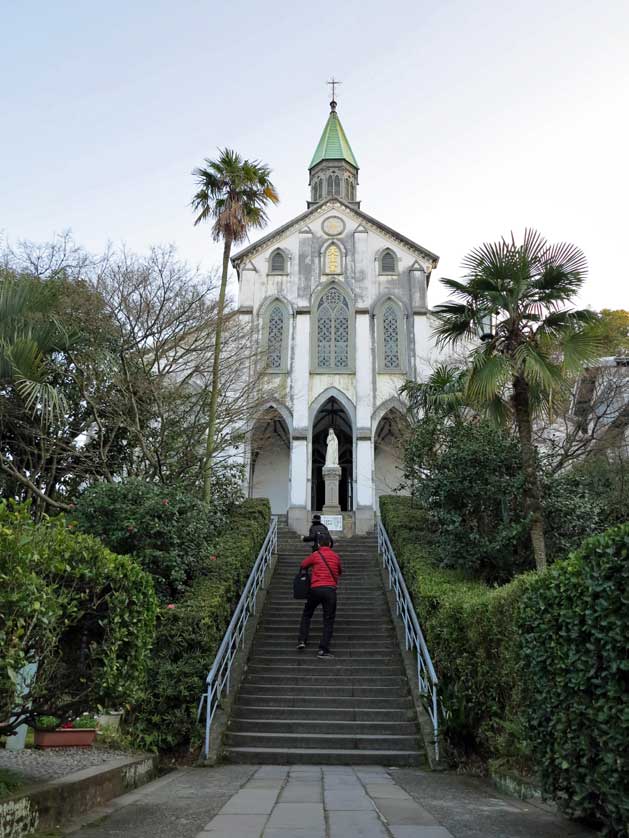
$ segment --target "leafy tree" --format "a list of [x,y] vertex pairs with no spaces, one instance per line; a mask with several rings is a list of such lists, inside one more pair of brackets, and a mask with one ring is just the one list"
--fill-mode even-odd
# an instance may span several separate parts
[[266,206],[279,202],[279,197],[270,179],[271,170],[259,161],[246,160],[233,150],[224,149],[217,160],[205,159],[205,167],[196,168],[193,172],[199,188],[192,201],[193,210],[197,213],[195,225],[212,219],[212,236],[215,241],[223,241],[223,256],[221,282],[218,303],[211,390],[204,468],[203,501],[209,505],[211,493],[211,473],[215,444],[215,431],[220,382],[220,360],[226,289],[232,245],[244,241],[250,230],[263,227],[267,223]]
[[493,320],[492,328],[483,335],[484,341],[469,350],[470,365],[466,382],[466,397],[498,421],[512,420],[518,432],[524,480],[524,499],[537,570],[546,567],[546,555],[541,485],[536,448],[533,441],[533,418],[536,412],[552,412],[566,392],[568,376],[597,354],[597,345],[589,329],[592,319],[591,312],[566,308],[584,283],[587,261],[581,250],[572,244],[550,244],[535,230],[527,230],[521,245],[513,239],[484,244],[470,252],[463,262],[467,274],[462,282],[447,278],[444,283],[458,300],[440,305],[435,312],[438,322],[435,332],[439,344],[452,346],[476,340],[480,324]]
[[598,314],[595,328],[601,343],[601,355],[622,355],[629,354],[629,311],[619,309],[615,310],[607,309],[602,309]]

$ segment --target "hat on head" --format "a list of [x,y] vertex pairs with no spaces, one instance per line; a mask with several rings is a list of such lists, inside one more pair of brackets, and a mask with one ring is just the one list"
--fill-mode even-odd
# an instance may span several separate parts
[[321,521],[321,515],[319,514],[314,514],[312,520],[315,521]]

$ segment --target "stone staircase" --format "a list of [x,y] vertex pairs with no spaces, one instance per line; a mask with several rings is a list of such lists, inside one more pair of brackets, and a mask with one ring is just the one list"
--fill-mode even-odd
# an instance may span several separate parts
[[292,599],[292,581],[300,562],[311,550],[281,519],[278,523],[278,560],[240,690],[232,712],[225,740],[225,755],[228,761],[242,763],[381,764],[389,766],[416,766],[424,763],[425,755],[420,742],[416,716],[402,664],[397,638],[391,621],[378,565],[376,536],[369,535],[335,542],[345,570],[339,584],[337,614],[331,648],[336,658],[320,659],[316,657],[322,625],[321,607],[312,619],[308,648],[301,653],[295,648],[303,602]]

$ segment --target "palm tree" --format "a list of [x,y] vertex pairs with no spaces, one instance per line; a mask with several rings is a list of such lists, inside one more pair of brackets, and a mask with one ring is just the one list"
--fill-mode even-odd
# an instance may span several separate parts
[[50,312],[57,288],[52,280],[48,287],[32,277],[18,275],[8,269],[1,269],[0,274],[0,381],[13,385],[20,395],[29,411],[40,413],[44,422],[63,415],[65,403],[62,393],[50,383],[50,355],[69,345],[69,336]]
[[496,243],[486,243],[468,253],[463,263],[466,274],[463,282],[445,278],[444,283],[458,300],[438,306],[434,312],[439,322],[434,332],[440,345],[455,345],[476,340],[481,330],[481,343],[471,348],[465,393],[471,404],[479,406],[498,421],[515,421],[521,449],[526,511],[529,516],[531,541],[538,571],[546,567],[546,558],[541,483],[538,471],[537,451],[532,440],[532,424],[535,412],[542,411],[552,414],[554,406],[565,393],[572,373],[597,354],[597,342],[591,334],[592,312],[567,308],[585,281],[587,265],[583,251],[571,244],[550,244],[536,230],[526,230],[522,244],[516,244],[513,235]]
[[205,167],[196,168],[193,172],[199,188],[192,201],[193,210],[198,214],[194,221],[195,226],[209,220],[213,221],[212,236],[215,241],[223,240],[222,274],[218,305],[205,459],[203,469],[203,500],[208,505],[211,497],[211,470],[214,450],[217,407],[220,379],[220,354],[226,287],[232,246],[246,239],[250,230],[263,227],[267,222],[266,207],[279,201],[277,192],[270,180],[271,169],[258,161],[243,160],[239,154],[229,149],[223,149],[216,160],[205,159]]

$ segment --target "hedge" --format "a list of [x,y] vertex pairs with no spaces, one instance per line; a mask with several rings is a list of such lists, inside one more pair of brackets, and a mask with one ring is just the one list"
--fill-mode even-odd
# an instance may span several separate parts
[[81,530],[97,537],[112,551],[133,556],[152,576],[158,596],[162,602],[170,602],[184,595],[193,578],[201,573],[207,564],[209,542],[226,526],[226,515],[224,509],[212,507],[208,510],[199,499],[176,486],[169,487],[132,478],[119,483],[101,482],[87,488],[78,501],[74,515]]
[[153,637],[157,604],[151,579],[130,557],[114,555],[95,538],[75,532],[62,516],[35,524],[31,518],[29,505],[0,502],[0,721],[4,721],[16,706],[18,673],[28,664],[37,664],[37,674],[23,703],[22,720],[31,723],[42,715],[54,715],[66,720],[86,711],[95,711],[98,705],[115,706],[136,698],[143,686]]
[[568,560],[558,563],[532,581],[523,597],[518,629],[521,635],[522,674],[527,680],[529,699],[525,709],[526,721],[544,791],[572,816],[593,817],[602,822],[610,835],[629,835],[629,524],[623,524],[587,540]]
[[200,739],[201,729],[196,720],[197,707],[207,675],[239,597],[267,533],[270,521],[270,506],[266,499],[245,500],[232,511],[224,533],[211,544],[209,568],[194,582],[190,591],[181,601],[164,605],[159,612],[157,634],[146,694],[132,709],[128,719],[127,726],[137,744],[146,749],[165,751],[193,749]]
[[457,572],[436,567],[433,560],[433,535],[427,527],[429,517],[409,498],[394,496],[380,499],[382,517],[414,601],[442,686],[442,697],[448,713],[444,726],[450,743],[456,750],[472,751],[509,767],[539,774],[544,794],[554,799],[567,814],[593,818],[602,823],[607,835],[625,835],[622,824],[629,822],[626,749],[629,738],[629,670],[627,640],[629,636],[629,524],[587,540],[579,551],[541,574],[527,572],[501,588],[490,588]]

